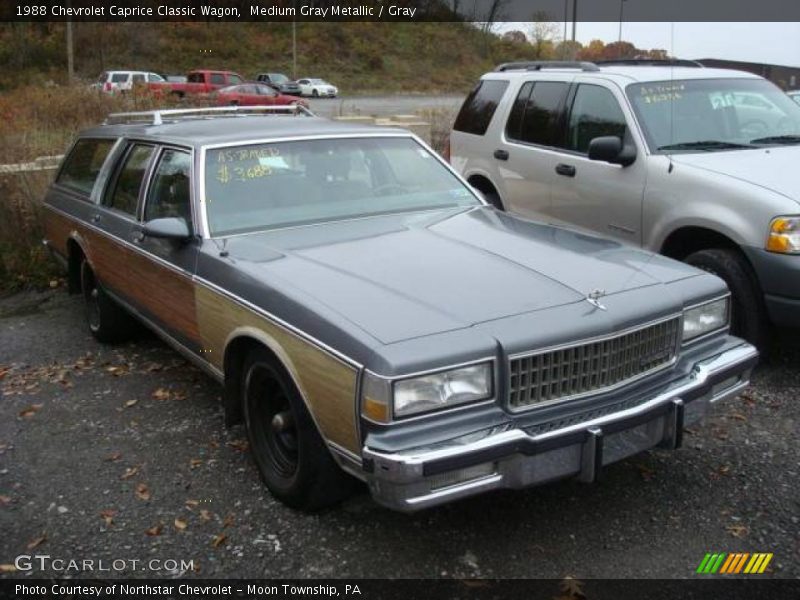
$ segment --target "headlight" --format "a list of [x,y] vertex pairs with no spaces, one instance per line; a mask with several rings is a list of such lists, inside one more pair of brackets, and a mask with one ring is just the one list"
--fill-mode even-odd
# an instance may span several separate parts
[[682,339],[685,342],[727,326],[729,319],[729,298],[725,298],[706,303],[689,309],[684,311],[683,322],[683,330]]
[[792,217],[780,217],[776,218],[771,222],[769,234],[766,245],[766,249],[772,252],[789,254],[796,253],[800,253],[800,217],[796,216]]
[[388,422],[391,416],[398,418],[444,409],[491,398],[493,392],[491,363],[487,362],[412,378],[398,380],[393,383],[367,372],[362,386],[362,412],[366,417],[379,422]]

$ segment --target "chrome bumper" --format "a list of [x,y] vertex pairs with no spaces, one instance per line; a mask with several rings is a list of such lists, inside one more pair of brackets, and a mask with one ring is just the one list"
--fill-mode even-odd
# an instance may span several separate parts
[[596,481],[603,466],[657,446],[674,449],[681,445],[683,428],[705,417],[711,404],[737,395],[748,385],[750,373],[759,355],[753,346],[743,344],[696,363],[690,373],[653,398],[632,408],[534,436],[519,428],[496,428],[426,448],[418,448],[396,453],[382,453],[364,446],[363,454],[367,482],[375,501],[394,509],[410,512],[499,488],[522,488],[565,477],[574,477],[587,482]]

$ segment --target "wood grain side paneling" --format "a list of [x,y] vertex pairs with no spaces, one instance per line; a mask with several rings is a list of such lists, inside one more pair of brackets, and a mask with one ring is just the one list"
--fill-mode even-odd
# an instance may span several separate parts
[[51,247],[66,258],[68,256],[67,251],[67,242],[74,228],[70,219],[52,210],[45,205],[43,213],[43,222],[45,237]]
[[235,336],[242,334],[259,339],[278,355],[293,377],[325,439],[335,443],[359,455],[360,451],[355,413],[357,370],[307,341],[296,334],[243,306],[231,299],[202,285],[198,285],[196,292],[197,310],[199,330],[206,356],[215,367],[222,369],[226,343]]

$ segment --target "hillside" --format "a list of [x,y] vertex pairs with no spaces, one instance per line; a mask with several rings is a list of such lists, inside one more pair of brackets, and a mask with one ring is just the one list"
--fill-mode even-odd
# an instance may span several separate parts
[[[533,57],[532,45],[501,39],[463,23],[353,23],[297,23],[298,76],[318,76],[334,81],[346,94],[376,91],[391,92],[423,92],[466,91],[478,76],[500,61]],[[234,70],[249,78],[262,71],[280,71],[292,74],[292,25],[288,23],[212,23],[78,23],[74,25],[75,69],[78,77],[93,81],[102,70],[117,68],[151,70],[166,74],[180,74],[190,69],[202,67]],[[62,84],[66,77],[65,29],[63,24],[53,23],[40,24],[18,23],[0,26],[0,63],[8,67],[1,85],[5,90],[25,83],[51,81]]]

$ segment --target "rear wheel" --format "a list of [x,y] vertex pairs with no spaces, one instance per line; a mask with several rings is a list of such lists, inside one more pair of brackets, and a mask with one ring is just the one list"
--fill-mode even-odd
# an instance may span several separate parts
[[312,97],[316,98],[320,95],[319,94],[317,89],[313,89],[312,92]]
[[244,417],[252,453],[264,484],[277,499],[294,508],[309,511],[317,510],[336,503],[351,493],[355,480],[343,472],[334,461],[304,405],[302,398],[284,367],[262,347],[250,352],[245,361],[241,388]]
[[121,342],[130,338],[135,329],[135,320],[107,295],[98,281],[88,261],[83,260],[80,271],[82,292],[86,308],[87,323],[92,334],[98,341],[105,343]]
[[761,349],[766,349],[769,329],[769,324],[760,289],[754,275],[752,274],[749,266],[737,251],[730,249],[716,248],[698,251],[690,255],[685,259],[687,263],[718,276],[725,281],[732,294],[731,313],[731,329],[733,334],[743,338]]

